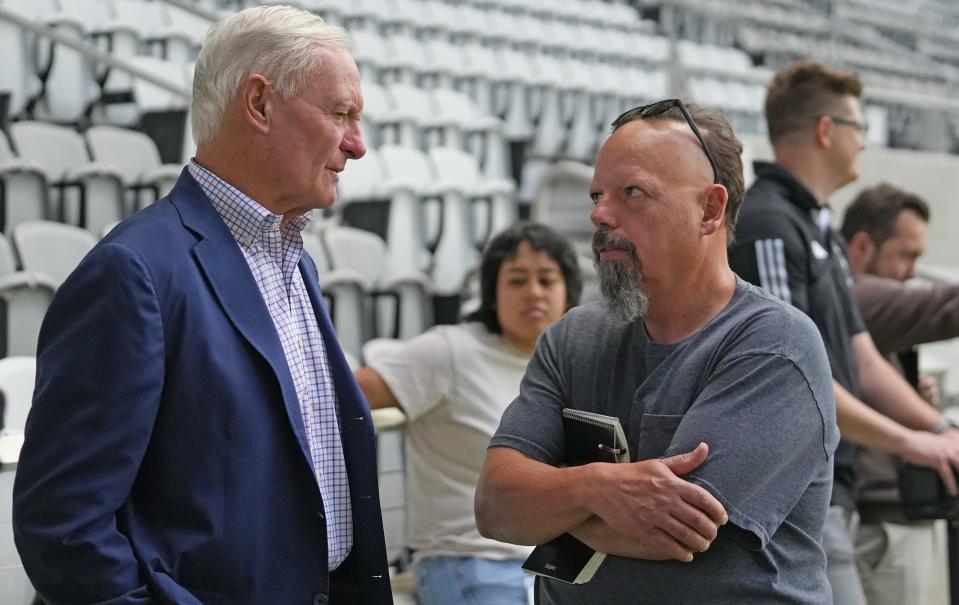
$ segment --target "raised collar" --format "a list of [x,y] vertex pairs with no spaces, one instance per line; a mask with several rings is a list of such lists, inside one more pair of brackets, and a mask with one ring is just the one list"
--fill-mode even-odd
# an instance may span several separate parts
[[811,211],[820,209],[820,204],[811,192],[791,173],[780,165],[770,162],[754,161],[754,170],[757,177],[770,180],[785,188],[788,194],[787,198],[791,203],[804,210]]

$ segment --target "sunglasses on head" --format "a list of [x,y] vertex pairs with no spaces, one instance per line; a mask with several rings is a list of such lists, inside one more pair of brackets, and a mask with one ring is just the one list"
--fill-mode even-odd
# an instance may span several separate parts
[[699,129],[681,99],[676,98],[664,100],[630,109],[624,112],[613,121],[611,125],[614,130],[631,121],[638,119],[644,119],[661,115],[674,107],[679,109],[693,133],[699,141],[710,163],[714,173],[714,184],[718,184],[718,171],[713,157]]

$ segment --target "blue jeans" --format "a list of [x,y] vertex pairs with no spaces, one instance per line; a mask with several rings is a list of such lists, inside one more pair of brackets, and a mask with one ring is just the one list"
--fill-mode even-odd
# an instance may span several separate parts
[[521,569],[522,562],[518,560],[499,561],[475,557],[457,557],[441,556],[424,559],[415,564],[413,570],[416,587],[416,594],[419,605],[527,605],[529,590],[532,585],[533,577],[523,573]]

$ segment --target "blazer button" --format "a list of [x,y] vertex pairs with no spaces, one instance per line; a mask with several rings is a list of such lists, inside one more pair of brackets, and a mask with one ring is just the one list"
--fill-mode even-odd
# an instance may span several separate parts
[[318,593],[314,595],[313,601],[313,605],[327,605],[329,601],[328,596],[323,593]]

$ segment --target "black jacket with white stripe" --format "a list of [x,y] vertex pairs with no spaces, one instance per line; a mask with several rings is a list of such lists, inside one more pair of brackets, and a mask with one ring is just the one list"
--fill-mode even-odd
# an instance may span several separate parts
[[[735,243],[729,248],[729,261],[733,270],[744,279],[762,287],[806,313],[818,327],[826,347],[834,379],[856,397],[861,395],[852,347],[852,337],[865,329],[851,286],[852,282],[846,262],[845,243],[840,235],[828,225],[828,207],[821,208],[812,194],[792,174],[776,164],[755,162],[757,179],[747,192],[735,232]],[[836,451],[834,485],[832,503],[854,510],[855,468],[856,450],[852,444],[842,441]]]

